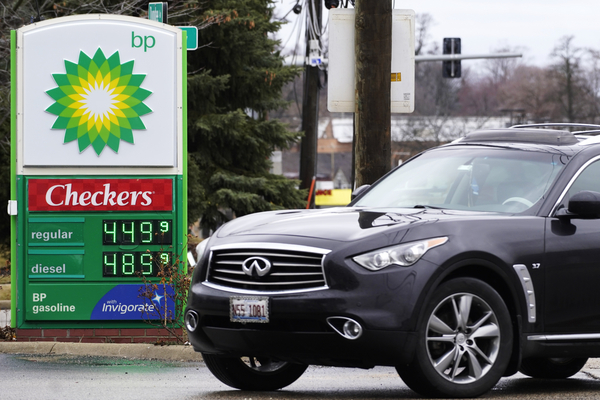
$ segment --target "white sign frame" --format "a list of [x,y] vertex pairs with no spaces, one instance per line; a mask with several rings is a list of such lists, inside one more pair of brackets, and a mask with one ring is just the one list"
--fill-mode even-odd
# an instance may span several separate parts
[[[355,9],[345,9],[341,8],[329,10],[329,49],[328,98],[327,107],[330,112],[355,112]],[[415,74],[415,32],[415,10],[394,9],[392,19],[392,60],[390,72],[391,76],[391,113],[410,113],[414,112]]]
[[[51,19],[26,26],[17,31],[17,111],[16,120],[17,142],[17,175],[62,175],[70,173],[76,168],[76,175],[129,174],[143,175],[160,174],[182,174],[184,166],[183,157],[183,82],[182,31],[176,27],[140,18],[115,15],[90,14]],[[57,87],[53,74],[65,74],[65,60],[76,64],[81,51],[91,58],[100,47],[107,58],[118,51],[121,64],[134,60],[133,73],[146,75],[140,87],[153,92],[142,102],[153,111],[140,117],[146,129],[133,129],[133,144],[121,139],[117,153],[107,146],[98,154],[91,145],[79,152],[78,139],[64,143],[65,129],[51,129],[58,116],[45,110],[55,102],[46,92]]]

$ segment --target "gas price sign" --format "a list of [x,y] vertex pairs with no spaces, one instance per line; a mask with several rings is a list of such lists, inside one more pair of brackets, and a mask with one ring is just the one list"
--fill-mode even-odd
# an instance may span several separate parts
[[[26,180],[27,198],[26,253],[25,258],[26,280],[31,288],[43,287],[43,291],[35,299],[31,297],[31,311],[28,315],[29,320],[80,319],[124,319],[123,314],[114,312],[113,305],[136,301],[142,279],[150,279],[162,276],[176,262],[175,257],[181,252],[182,234],[180,227],[181,211],[174,206],[182,191],[178,177],[115,178],[111,177],[53,178],[30,177]],[[86,288],[86,298],[72,307],[58,307],[56,312],[33,306],[51,299],[62,305],[67,304],[68,293],[76,286]],[[128,319],[140,319],[141,315],[134,306]],[[80,306],[82,301],[88,304],[84,307]]]
[[174,265],[185,269],[187,224],[186,107],[186,47],[181,29],[141,18],[96,14],[56,18],[25,26],[11,33],[12,143],[17,144],[12,154],[11,223],[14,232],[11,255],[15,273],[11,282],[14,295],[11,318],[14,327],[23,329],[89,327],[144,327],[143,314],[159,307],[171,310],[174,305],[171,287],[162,285],[152,298],[140,296],[146,282],[157,283]]

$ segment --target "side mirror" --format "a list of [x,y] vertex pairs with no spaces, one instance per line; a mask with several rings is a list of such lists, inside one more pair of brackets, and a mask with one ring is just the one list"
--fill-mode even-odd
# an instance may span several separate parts
[[576,218],[586,218],[591,219],[600,218],[600,193],[592,191],[581,191],[572,196],[569,200],[568,206],[568,210],[562,211],[565,209],[558,211],[557,216]]
[[370,186],[369,184],[364,184],[366,185],[363,185],[354,190],[351,195],[351,201],[358,197],[367,190]]

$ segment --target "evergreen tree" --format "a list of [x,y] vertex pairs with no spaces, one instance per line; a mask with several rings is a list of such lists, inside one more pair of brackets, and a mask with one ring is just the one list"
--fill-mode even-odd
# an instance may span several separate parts
[[268,112],[287,105],[281,98],[282,87],[297,75],[298,69],[283,66],[280,54],[275,51],[276,44],[268,35],[280,28],[280,23],[272,21],[273,0],[207,0],[205,20],[215,19],[219,22],[199,31],[199,43],[204,47],[188,55],[188,77],[189,195],[189,218],[200,216],[202,226],[212,228],[227,220],[224,210],[231,209],[237,217],[259,211],[304,207],[306,194],[296,188],[297,182],[269,173],[271,165],[270,156],[275,149],[287,147],[298,139],[298,134],[288,131],[283,123],[268,118]]
[[[281,99],[281,88],[298,74],[298,69],[282,66],[282,58],[275,50],[276,43],[267,36],[280,28],[280,23],[271,21],[274,0],[169,0],[169,24],[198,26],[200,49],[188,52],[188,138],[189,142],[188,173],[189,190],[188,221],[200,219],[205,227],[213,228],[227,220],[224,211],[230,209],[237,216],[259,211],[304,207],[306,194],[296,188],[297,182],[269,173],[270,163],[269,157],[275,149],[285,148],[298,139],[299,134],[290,132],[281,122],[268,119],[268,112],[287,106]],[[10,178],[10,30],[19,28],[39,18],[46,19],[78,14],[103,13],[147,17],[148,0],[105,0],[86,2],[80,0],[42,1],[11,0],[0,5],[3,15],[0,25],[0,183],[0,200],[4,205],[9,198]],[[10,220],[6,214],[0,221],[0,241],[8,241],[10,237]]]

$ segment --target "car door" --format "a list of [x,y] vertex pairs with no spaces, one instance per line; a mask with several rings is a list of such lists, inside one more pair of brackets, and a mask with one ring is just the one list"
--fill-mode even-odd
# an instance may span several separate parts
[[[563,218],[547,217],[545,242],[546,256],[542,267],[545,274],[545,288],[544,311],[545,331],[557,333],[600,333],[600,219]],[[567,207],[569,198],[580,191],[589,190],[600,192],[600,156],[597,156],[584,165],[565,188],[566,192],[557,208]]]

